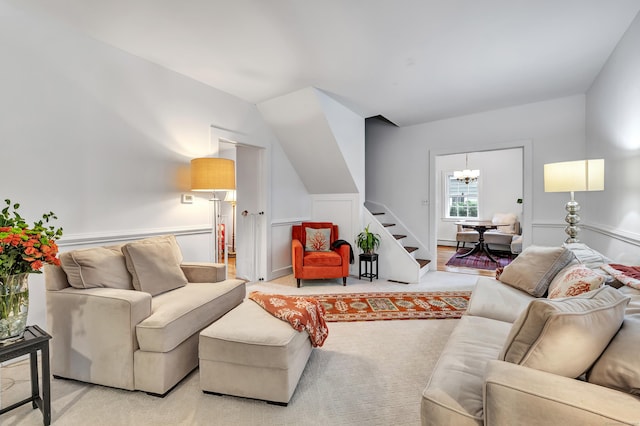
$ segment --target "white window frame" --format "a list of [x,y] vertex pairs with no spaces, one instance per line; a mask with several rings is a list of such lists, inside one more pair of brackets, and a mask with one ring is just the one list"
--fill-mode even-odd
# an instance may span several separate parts
[[442,190],[443,197],[442,201],[443,211],[443,218],[454,221],[463,220],[468,219],[475,220],[479,219],[480,215],[480,208],[481,198],[480,183],[481,177],[478,177],[478,179],[475,183],[477,190],[477,199],[476,216],[450,216],[450,206],[449,204],[451,196],[450,195],[450,188],[449,183],[453,176],[455,171],[444,171],[443,174],[443,192]]

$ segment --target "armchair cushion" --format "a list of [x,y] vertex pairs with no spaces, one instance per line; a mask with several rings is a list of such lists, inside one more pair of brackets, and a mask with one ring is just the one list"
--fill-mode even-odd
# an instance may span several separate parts
[[153,296],[187,285],[187,279],[180,266],[183,256],[177,256],[175,250],[175,239],[163,238],[152,238],[127,244],[122,249],[125,256],[126,265],[133,278],[132,282],[135,289],[149,293]]
[[516,228],[516,223],[519,221],[516,215],[512,213],[495,213],[492,219],[492,223],[495,225],[498,224],[502,225],[497,227],[497,231],[508,234],[516,234],[518,230]]
[[331,250],[331,228],[313,228],[305,227],[305,233],[306,237],[305,242],[305,251],[322,251],[326,252]]
[[127,269],[124,256],[121,250],[121,246],[110,246],[76,250],[60,254],[60,258],[62,269],[66,273],[69,284],[74,288],[83,289],[101,287],[121,289],[133,289],[132,279]]
[[306,266],[338,266],[342,265],[342,257],[337,253],[333,251],[328,252],[306,252],[304,255],[303,264]]

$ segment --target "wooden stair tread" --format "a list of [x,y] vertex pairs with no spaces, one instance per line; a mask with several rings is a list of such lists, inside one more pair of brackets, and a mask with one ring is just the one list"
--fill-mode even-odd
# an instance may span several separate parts
[[382,226],[385,227],[391,227],[396,225],[393,223],[382,223]]
[[430,263],[430,260],[424,259],[416,259],[420,266],[421,269]]
[[394,234],[393,233],[393,237],[398,240],[401,239],[408,237],[406,235]]
[[414,252],[414,251],[418,250],[418,247],[405,246],[406,251],[410,253]]

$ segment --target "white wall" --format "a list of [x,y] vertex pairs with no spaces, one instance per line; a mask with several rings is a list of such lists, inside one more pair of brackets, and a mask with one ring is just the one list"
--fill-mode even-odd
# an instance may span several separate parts
[[640,164],[640,15],[638,15],[612,54],[587,94],[586,100],[587,133],[587,153],[589,158],[605,158],[605,191],[587,193],[587,209],[583,208],[583,218],[590,226],[582,233],[594,243],[594,247],[615,259],[624,254],[640,255],[640,181],[638,177]]
[[[519,148],[511,149],[474,152],[468,154],[469,162],[469,168],[480,170],[480,177],[478,181],[480,201],[479,206],[479,220],[490,220],[495,213],[513,213],[521,217],[522,205],[516,203],[518,198],[523,198],[523,150]],[[444,243],[455,244],[457,227],[455,223],[458,219],[446,219],[446,203],[444,203],[443,194],[445,194],[444,177],[446,173],[465,168],[465,154],[453,154],[436,157],[436,163],[437,197],[434,201],[437,206],[435,210],[438,218],[437,233],[438,242]]]
[[368,120],[366,132],[366,178],[367,186],[366,199],[387,205],[423,241],[435,241],[436,235],[430,232],[429,202],[429,182],[435,174],[430,171],[429,156],[431,150],[440,154],[491,149],[505,145],[518,145],[517,141],[525,141],[524,145],[531,146],[530,159],[525,155],[525,176],[531,183],[531,197],[524,197],[524,212],[531,211],[530,216],[525,216],[523,225],[532,227],[532,234],[527,243],[546,244],[560,244],[564,239],[563,231],[559,226],[564,219],[565,194],[543,193],[543,167],[545,163],[583,157],[585,152],[584,136],[585,130],[585,96],[579,95],[448,119],[402,128],[386,125],[377,120]]
[[[189,190],[189,160],[211,153],[210,125],[244,135],[244,142],[269,149],[276,142],[254,105],[101,43],[55,23],[26,15],[10,6],[0,2],[0,49],[2,53],[0,111],[0,141],[3,161],[0,195],[22,204],[22,214],[30,221],[51,210],[57,213],[65,234],[60,243],[62,251],[106,241],[118,241],[158,233],[176,233],[187,260],[208,260],[211,216],[206,198],[196,197],[195,204],[180,204],[180,194]],[[277,201],[275,220],[282,216],[289,191],[299,195],[301,183],[288,165],[276,174],[278,187],[265,182],[269,197]],[[44,290],[41,276],[32,276],[30,322],[44,325]],[[270,161],[278,165],[288,164],[280,149],[275,149]]]

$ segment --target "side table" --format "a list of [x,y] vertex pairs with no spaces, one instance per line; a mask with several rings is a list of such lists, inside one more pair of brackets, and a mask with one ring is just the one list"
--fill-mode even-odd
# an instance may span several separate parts
[[[378,254],[375,253],[371,254],[363,253],[359,255],[359,279],[363,278],[369,278],[371,283],[374,278],[378,279]],[[364,261],[365,267],[365,273],[362,272],[362,265]],[[375,265],[375,273],[373,273],[373,268]]]
[[[51,422],[50,383],[49,350],[49,341],[52,337],[36,325],[26,327],[22,339],[4,345],[0,345],[0,362],[10,360],[26,354],[30,354],[31,397],[25,399],[12,405],[0,410],[0,415],[25,404],[31,401],[33,409],[38,408],[42,411],[44,425],[48,426]],[[42,396],[40,398],[37,356],[37,351],[41,351],[42,357]]]

